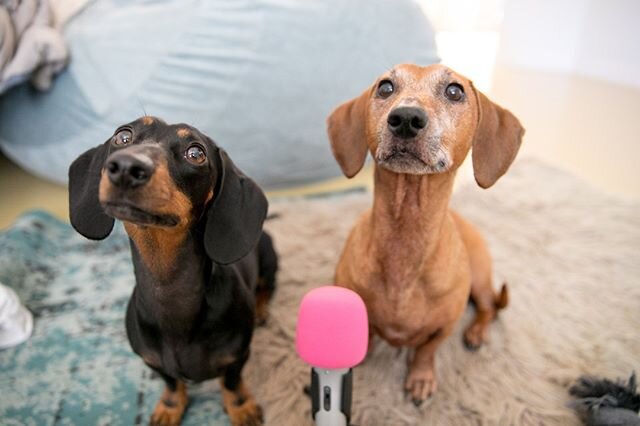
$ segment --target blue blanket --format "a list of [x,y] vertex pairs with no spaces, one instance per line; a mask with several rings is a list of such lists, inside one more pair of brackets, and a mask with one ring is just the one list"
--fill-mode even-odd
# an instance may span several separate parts
[[[4,425],[123,425],[146,424],[163,388],[163,382],[151,372],[131,350],[125,334],[124,317],[126,305],[134,285],[128,240],[121,226],[117,226],[111,237],[99,243],[91,242],[77,235],[70,226],[43,212],[34,212],[21,217],[12,228],[0,234],[0,281],[14,289],[25,305],[33,312],[35,319],[34,333],[31,339],[17,347],[0,351],[0,423]],[[228,420],[222,409],[218,381],[211,381],[189,388],[190,404],[183,425],[229,425]]]

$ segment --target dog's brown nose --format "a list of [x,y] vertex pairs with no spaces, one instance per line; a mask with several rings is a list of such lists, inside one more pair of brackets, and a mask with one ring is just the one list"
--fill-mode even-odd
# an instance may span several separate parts
[[390,112],[387,119],[388,126],[391,132],[396,136],[405,139],[411,138],[416,136],[420,130],[426,127],[428,123],[428,118],[425,112],[421,108],[413,107],[398,107]]
[[107,160],[105,168],[110,181],[114,185],[123,189],[138,187],[146,183],[150,178],[154,171],[153,162],[147,158],[142,158],[138,155],[133,155],[122,152],[118,152],[111,155]]

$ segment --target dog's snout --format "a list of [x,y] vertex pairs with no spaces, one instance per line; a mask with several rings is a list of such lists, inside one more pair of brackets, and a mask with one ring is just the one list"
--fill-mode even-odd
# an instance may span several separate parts
[[134,188],[145,184],[151,177],[154,171],[153,163],[145,158],[123,153],[116,153],[108,158],[105,166],[108,177],[112,184],[123,189],[130,188]]
[[398,107],[390,112],[387,119],[388,126],[391,132],[396,136],[405,139],[415,137],[419,131],[426,127],[428,123],[428,119],[427,115],[423,109],[415,107]]

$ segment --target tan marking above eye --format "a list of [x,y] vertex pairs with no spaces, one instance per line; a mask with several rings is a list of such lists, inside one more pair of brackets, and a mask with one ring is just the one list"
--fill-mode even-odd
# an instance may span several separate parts
[[205,202],[206,203],[207,203],[212,199],[214,194],[213,190],[210,190],[207,195]]
[[185,128],[181,128],[177,130],[177,135],[182,138],[185,138],[190,136],[191,134],[190,130]]
[[142,122],[143,120],[143,124],[148,125],[150,125],[154,123],[154,121],[153,117],[149,116],[144,116]]

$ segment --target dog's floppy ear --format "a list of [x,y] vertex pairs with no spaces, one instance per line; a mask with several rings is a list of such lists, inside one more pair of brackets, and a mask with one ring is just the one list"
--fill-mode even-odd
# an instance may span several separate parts
[[69,169],[69,207],[70,221],[74,229],[88,239],[99,240],[106,238],[112,231],[114,224],[114,219],[105,214],[99,202],[99,187],[102,169],[109,151],[109,142],[91,149],[79,156],[71,165]]
[[471,85],[475,94],[477,106],[478,122],[475,132],[472,148],[472,159],[475,179],[479,186],[486,188],[491,186],[506,172],[513,161],[519,149],[525,131],[517,118],[509,111],[492,102],[483,94]]
[[367,109],[371,87],[359,96],[338,106],[327,119],[328,134],[330,141],[333,154],[346,177],[350,178],[356,175],[360,171],[364,164],[368,150],[367,137]]
[[238,169],[224,150],[218,147],[220,173],[215,198],[209,207],[206,216],[206,222],[204,236],[204,243],[207,254],[215,262],[223,265],[232,263],[240,259],[249,253],[257,243],[262,231],[263,223],[267,213],[268,203],[264,194],[257,184]]

